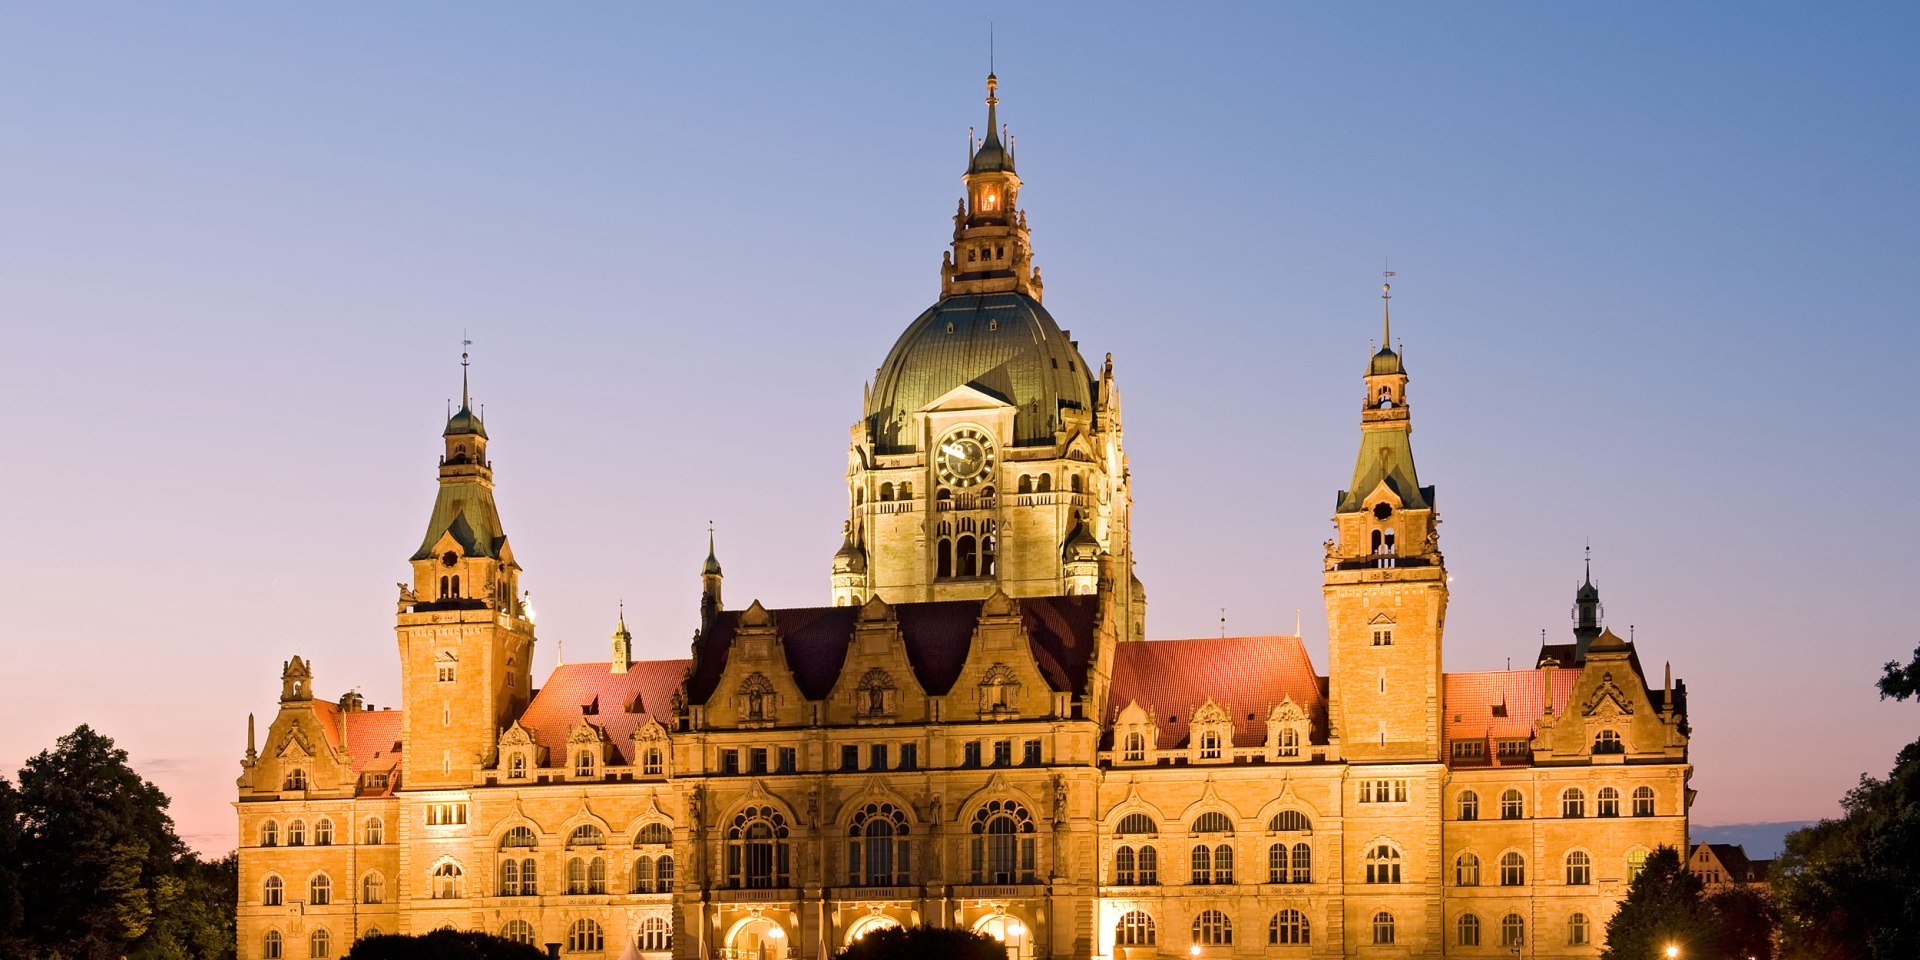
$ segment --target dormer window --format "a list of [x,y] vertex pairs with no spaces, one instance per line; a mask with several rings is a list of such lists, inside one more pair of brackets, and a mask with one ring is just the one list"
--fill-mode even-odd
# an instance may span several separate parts
[[590,778],[595,776],[597,766],[594,756],[590,751],[582,750],[576,756],[574,766],[574,776],[578,778]]

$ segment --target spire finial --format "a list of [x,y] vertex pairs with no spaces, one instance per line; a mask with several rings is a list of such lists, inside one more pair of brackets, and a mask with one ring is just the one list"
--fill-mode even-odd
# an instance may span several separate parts
[[1591,585],[1591,548],[1589,539],[1585,547],[1585,580],[1588,585]]
[[1381,350],[1391,350],[1390,304],[1391,296],[1391,286],[1390,281],[1396,274],[1394,270],[1383,270],[1382,296],[1383,304],[1383,333],[1381,341]]

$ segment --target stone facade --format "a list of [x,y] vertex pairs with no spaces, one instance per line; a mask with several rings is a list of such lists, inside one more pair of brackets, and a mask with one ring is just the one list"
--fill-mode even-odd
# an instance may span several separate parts
[[821,958],[880,925],[929,924],[979,929],[1004,940],[1017,958],[1591,956],[1638,860],[1660,845],[1684,847],[1690,798],[1684,686],[1652,687],[1634,645],[1605,630],[1591,578],[1576,594],[1574,642],[1543,645],[1532,669],[1450,674],[1441,666],[1448,582],[1433,494],[1414,472],[1405,365],[1385,346],[1369,360],[1354,478],[1339,496],[1323,574],[1331,644],[1328,674],[1317,674],[1298,636],[1145,640],[1145,590],[1133,573],[1130,482],[1111,358],[1094,370],[1044,309],[1011,149],[992,122],[969,167],[937,304],[911,326],[880,369],[849,447],[846,530],[823,607],[729,609],[713,551],[702,568],[697,630],[689,659],[635,662],[624,622],[615,627],[608,661],[566,664],[533,688],[534,623],[494,501],[485,426],[466,402],[446,426],[434,515],[396,602],[403,703],[396,709],[315,698],[311,663],[288,660],[277,713],[260,741],[250,727],[236,805],[240,835],[240,958],[338,958],[359,936],[450,927],[498,933],[582,957]]

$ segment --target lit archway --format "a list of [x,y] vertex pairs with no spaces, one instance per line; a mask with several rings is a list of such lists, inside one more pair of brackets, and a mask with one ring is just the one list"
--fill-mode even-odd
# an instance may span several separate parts
[[869,934],[879,930],[899,927],[900,925],[896,920],[883,914],[873,914],[856,919],[849,927],[846,938],[846,944],[849,945]]
[[791,954],[788,934],[778,923],[763,917],[752,917],[736,923],[727,935],[726,942],[727,956],[733,960],[786,960]]
[[973,931],[992,938],[1004,944],[1011,960],[1028,960],[1036,955],[1033,941],[1035,934],[1033,928],[1018,917],[998,913],[985,916],[974,924]]

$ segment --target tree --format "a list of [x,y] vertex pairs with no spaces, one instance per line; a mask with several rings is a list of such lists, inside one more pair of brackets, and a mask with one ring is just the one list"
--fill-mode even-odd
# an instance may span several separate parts
[[1002,943],[990,937],[962,929],[916,926],[905,928],[896,927],[877,930],[867,934],[834,955],[836,960],[1007,960],[1007,951]]
[[545,960],[546,954],[535,947],[483,933],[448,930],[443,929],[415,936],[392,934],[365,937],[356,942],[343,960]]
[[[1788,835],[1786,852],[1775,865],[1775,887],[1782,914],[1782,939],[1789,956],[1807,955],[1844,960],[1907,960],[1920,955],[1920,743],[1919,739],[1900,750],[1893,768],[1884,780],[1866,776],[1842,800],[1843,816],[1820,822]],[[1883,699],[1907,700],[1920,697],[1920,652],[1918,648],[1911,663],[1888,662],[1877,685]]]
[[1717,929],[1714,956],[1737,959],[1770,960],[1774,951],[1774,938],[1778,923],[1778,913],[1772,899],[1758,888],[1743,884],[1729,887],[1707,897],[1706,904]]
[[20,956],[26,953],[23,931],[24,917],[22,882],[19,868],[20,846],[20,811],[19,796],[12,783],[0,776],[0,956]]
[[1602,960],[1657,960],[1669,944],[1680,946],[1682,957],[1702,957],[1718,943],[1720,931],[1703,895],[1703,882],[1699,877],[1685,870],[1679,850],[1663,845],[1646,859],[1643,871],[1630,883],[1627,895],[1607,926],[1607,944],[1601,955]]

